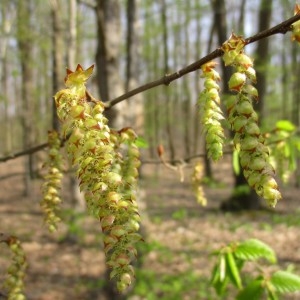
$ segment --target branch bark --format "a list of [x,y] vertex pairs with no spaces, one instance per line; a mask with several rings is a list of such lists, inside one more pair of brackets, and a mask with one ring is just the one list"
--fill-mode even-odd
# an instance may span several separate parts
[[[189,73],[197,70],[204,64],[214,59],[223,55],[221,48],[218,48],[206,56],[195,62],[178,71],[171,74],[168,74],[159,79],[145,84],[122,95],[114,99],[108,101],[104,103],[107,110],[117,104],[135,95],[160,85],[169,85],[173,81]],[[300,20],[300,13],[275,26],[271,28],[258,33],[250,37],[245,39],[247,45],[276,34],[284,34],[292,30],[291,25],[296,21]],[[34,153],[43,149],[47,147],[49,143],[44,143],[42,144],[4,157],[0,157],[0,162],[4,162],[18,157]]]
[[[165,75],[159,79],[145,84],[122,95],[114,99],[108,100],[105,104],[106,109],[109,109],[115,105],[135,95],[158,86],[163,85],[168,86],[172,81],[176,80],[185,75],[189,73],[193,72],[197,70],[204,64],[214,59],[222,56],[224,51],[219,47],[212,52],[206,56],[195,62],[173,73]],[[246,45],[253,43],[257,41],[268,37],[277,34],[284,34],[292,30],[291,25],[296,21],[300,20],[300,14],[294,16],[283,22],[269,29],[265,30],[245,39]]]

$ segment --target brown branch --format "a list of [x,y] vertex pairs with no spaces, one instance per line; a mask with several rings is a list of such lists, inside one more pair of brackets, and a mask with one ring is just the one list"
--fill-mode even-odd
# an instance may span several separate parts
[[3,157],[0,157],[0,162],[5,162],[12,159],[18,158],[18,157],[30,154],[32,154],[41,150],[42,150],[48,146],[48,143],[43,143],[43,144],[27,149],[14,153],[8,155]]
[[[223,55],[223,52],[221,48],[218,48],[206,56],[195,62],[172,74],[168,74],[157,80],[145,84],[122,95],[114,99],[108,101],[104,103],[106,110],[117,104],[135,95],[158,86],[161,85],[169,85],[173,81],[189,73],[197,70],[204,64],[214,59]],[[300,19],[300,14],[298,14],[285,21],[271,28],[258,33],[250,37],[245,39],[247,45],[257,41],[264,38],[277,34],[284,34],[287,32],[292,30],[292,24]],[[49,143],[46,143],[3,157],[0,157],[0,162],[4,162],[24,155],[32,154],[41,150],[47,147]],[[97,102],[89,93],[87,96],[90,96],[90,100]],[[159,163],[159,161],[155,162],[146,161],[143,163]],[[202,157],[202,153],[201,155],[197,155],[191,158]],[[80,1],[86,4],[88,3],[84,1]]]
[[[223,51],[220,47],[215,50],[206,56],[195,62],[187,66],[182,69],[171,74],[167,74],[161,78],[157,80],[145,84],[122,95],[114,99],[105,102],[106,110],[117,104],[135,95],[158,86],[163,85],[167,86],[173,81],[189,73],[197,70],[204,64],[210,61],[223,55]],[[247,45],[257,41],[268,37],[277,34],[284,34],[287,32],[292,30],[292,24],[300,19],[300,14],[298,14],[285,21],[269,29],[265,30],[245,39]]]

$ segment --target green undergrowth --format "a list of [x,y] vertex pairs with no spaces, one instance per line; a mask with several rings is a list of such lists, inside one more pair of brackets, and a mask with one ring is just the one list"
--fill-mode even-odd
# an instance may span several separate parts
[[208,278],[202,277],[196,274],[192,269],[184,272],[173,274],[158,275],[155,271],[141,269],[143,270],[137,270],[136,275],[136,283],[133,291],[128,299],[134,299],[134,296],[139,296],[143,297],[142,299],[152,300],[161,299],[167,300],[174,299],[172,300],[191,299],[204,299],[211,300],[215,298],[211,294],[211,288],[209,288],[209,282]]

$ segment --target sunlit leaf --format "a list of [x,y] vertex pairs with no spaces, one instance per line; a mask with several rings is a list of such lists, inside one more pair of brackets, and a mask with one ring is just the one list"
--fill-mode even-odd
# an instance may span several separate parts
[[136,146],[140,148],[148,148],[149,146],[148,142],[143,138],[141,137],[137,137],[135,141]]
[[226,261],[226,267],[229,277],[231,281],[238,289],[242,289],[242,283],[239,270],[235,259],[232,253],[231,252],[227,252],[225,257]]
[[271,247],[259,240],[255,239],[249,239],[244,242],[239,244],[236,248],[234,252],[234,255],[238,258],[244,260],[255,260],[260,258],[264,258],[273,263],[277,262],[276,261],[276,256],[274,251]]
[[236,148],[233,152],[232,160],[234,172],[236,175],[240,174],[240,170],[239,155],[239,151],[236,150]]
[[298,291],[300,291],[300,276],[298,276],[292,273],[285,271],[277,271],[277,272],[273,274],[271,278],[271,282],[278,293],[290,293]]
[[291,132],[295,130],[295,125],[289,121],[287,120],[280,120],[276,122],[276,129],[281,130],[287,131]]

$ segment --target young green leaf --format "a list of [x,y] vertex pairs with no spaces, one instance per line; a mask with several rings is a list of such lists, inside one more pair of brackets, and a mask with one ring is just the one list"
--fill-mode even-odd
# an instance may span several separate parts
[[226,262],[226,267],[229,277],[232,282],[238,289],[242,289],[242,283],[239,270],[235,259],[232,253],[231,252],[227,252],[225,256]]
[[234,172],[236,175],[240,174],[240,170],[239,155],[239,151],[236,150],[236,148],[233,152],[232,160]]
[[252,281],[237,295],[236,300],[257,300],[261,299],[262,294],[263,296],[264,289],[262,285],[263,279],[259,278]]
[[264,258],[271,262],[271,263],[275,263],[276,261],[276,256],[274,251],[271,247],[259,240],[255,239],[249,239],[244,242],[239,244],[235,250],[234,252],[234,256],[240,259],[245,260],[255,260],[260,258]]
[[278,271],[273,274],[271,278],[271,282],[278,293],[290,293],[298,291],[300,291],[300,277],[292,273],[285,271]]
[[279,300],[278,296],[277,295],[276,291],[274,291],[274,287],[272,285],[272,289],[268,289],[268,296],[267,300]]
[[226,264],[224,255],[221,255],[216,265],[215,265],[212,273],[212,277],[210,283],[214,288],[216,292],[219,296],[224,296],[229,279],[226,273]]
[[143,138],[139,136],[139,137],[136,138],[135,143],[137,147],[142,148],[148,148],[149,146],[147,141]]
[[276,129],[281,130],[292,132],[296,129],[294,124],[287,120],[280,120],[276,122]]

